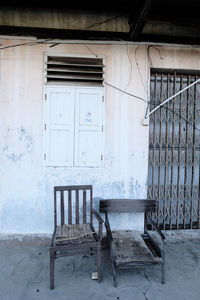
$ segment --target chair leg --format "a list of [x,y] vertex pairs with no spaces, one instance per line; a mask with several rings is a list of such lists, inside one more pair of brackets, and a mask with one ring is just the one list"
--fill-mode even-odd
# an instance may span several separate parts
[[51,248],[50,249],[50,288],[53,289],[54,289],[54,281],[55,265],[55,250]]
[[165,263],[162,263],[161,268],[161,280],[162,284],[165,284]]
[[92,253],[93,249],[91,246],[90,251],[91,251],[90,256],[93,256],[94,253]]
[[117,287],[118,286],[117,273],[117,269],[115,265],[114,261],[110,262],[112,263],[113,279],[114,283],[114,287]]
[[101,267],[101,245],[97,246],[97,252],[96,256],[97,260],[97,265],[98,279],[99,284],[102,280]]

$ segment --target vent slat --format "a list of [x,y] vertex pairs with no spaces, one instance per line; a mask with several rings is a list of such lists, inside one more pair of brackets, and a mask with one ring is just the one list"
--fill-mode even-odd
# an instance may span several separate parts
[[57,83],[64,84],[72,83],[73,80],[77,84],[82,84],[93,85],[95,84],[99,86],[103,86],[103,60],[98,58],[94,58],[72,57],[58,57],[48,56],[45,70],[47,75],[45,76],[47,84],[52,84],[53,81]]
[[76,75],[72,76],[68,75],[48,75],[45,77],[50,78],[56,78],[67,79],[72,80],[70,79],[77,80],[102,80],[101,78],[96,76],[95,78],[95,76],[91,77],[81,76]]
[[104,72],[100,70],[90,70],[84,69],[86,70],[78,69],[72,69],[68,68],[64,69],[56,68],[48,68],[44,70],[46,71],[55,72],[59,72],[74,73],[86,73],[103,74]]
[[94,68],[98,67],[101,68],[105,66],[102,64],[95,64],[97,65],[91,64],[82,63],[80,64],[81,63],[66,62],[53,62],[51,61],[46,64],[48,65],[50,64],[53,65],[70,66],[81,66],[92,67],[96,67]]
[[92,87],[101,87],[103,86],[103,82],[97,81],[92,81],[82,80],[76,81],[72,80],[68,80],[66,84],[66,80],[58,79],[59,80],[49,78],[48,81],[48,85],[53,85],[62,86],[67,84],[69,86],[81,86],[79,85],[87,87],[89,86]]

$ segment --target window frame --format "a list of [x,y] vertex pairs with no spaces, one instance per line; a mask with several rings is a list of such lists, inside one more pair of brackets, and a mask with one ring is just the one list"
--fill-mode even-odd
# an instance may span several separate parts
[[[67,57],[94,58],[94,55],[90,54],[85,55],[81,54],[74,53],[58,52],[47,51],[43,52],[43,75],[44,73],[43,80],[43,123],[42,138],[43,142],[42,155],[43,166],[45,167],[52,168],[71,168],[75,169],[86,168],[94,168],[99,169],[104,167],[105,159],[105,123],[106,101],[106,87],[103,83],[102,86],[103,87],[99,86],[79,85],[72,85],[68,84],[60,85],[61,84],[57,85],[48,84],[46,78],[46,65],[48,57],[48,56]],[[102,89],[103,93],[103,98],[102,119],[102,126],[103,130],[102,139],[102,155],[101,162],[98,167],[96,166],[74,166],[74,163],[75,159],[73,159],[73,165],[71,166],[48,166],[46,162],[45,161],[46,147],[45,142],[45,128],[46,114],[45,105],[46,91],[47,87],[67,88],[86,88],[84,89],[91,88],[100,88]],[[102,59],[104,67],[103,69],[104,71],[103,80],[107,81],[106,80],[107,73],[105,72],[106,66],[106,56],[104,55],[98,55],[98,57]],[[75,139],[75,129],[74,131],[74,141]],[[75,148],[74,150],[74,158],[75,156]]]
[[[57,85],[51,85],[47,86],[47,84],[44,89],[43,113],[43,166],[46,167],[59,168],[57,167],[70,168],[78,169],[83,168],[99,168],[97,169],[104,167],[105,137],[105,88],[103,87],[99,87],[77,86],[73,86],[63,85],[65,86]],[[47,131],[46,133],[47,109],[47,92],[48,88],[52,89],[56,89],[60,90],[65,89],[86,89],[84,90],[92,89],[96,90],[94,89],[102,90],[102,103],[101,101],[102,109],[102,125],[101,150],[102,148],[101,160],[99,164],[94,166],[90,165],[85,165],[79,166],[75,165],[76,148],[74,148],[78,146],[75,146],[76,132],[77,128],[76,127],[76,116],[78,112],[77,113],[76,100],[76,95],[75,97],[74,112],[75,116],[74,116],[73,137],[73,160],[72,165],[56,164],[54,165],[49,163],[46,156],[47,154],[47,150],[46,152],[47,146],[46,137]]]

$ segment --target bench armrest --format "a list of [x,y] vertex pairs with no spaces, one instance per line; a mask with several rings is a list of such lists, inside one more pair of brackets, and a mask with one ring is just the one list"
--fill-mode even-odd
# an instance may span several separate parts
[[[163,261],[163,268],[165,264],[165,249],[166,239],[164,235],[158,227],[156,223],[148,216],[147,217],[148,222],[152,225],[152,226],[155,230],[159,236],[161,240],[161,247],[160,247],[155,239],[146,231],[146,232],[149,237],[151,241],[159,252]],[[164,279],[162,279],[163,281],[164,283]]]
[[105,223],[106,231],[109,244],[113,239],[112,234],[112,233],[108,217],[107,213],[105,211]]
[[54,228],[53,234],[51,238],[51,242],[50,245],[53,246],[54,242],[55,235],[56,231],[56,228]]
[[147,217],[148,221],[157,232],[163,241],[164,239],[165,241],[165,236],[164,235],[158,227],[156,223],[148,216]]

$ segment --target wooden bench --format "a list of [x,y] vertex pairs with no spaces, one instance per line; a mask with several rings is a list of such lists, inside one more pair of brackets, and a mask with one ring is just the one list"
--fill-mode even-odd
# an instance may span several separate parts
[[[150,214],[156,211],[157,207],[157,201],[153,200],[119,199],[109,199],[105,200],[100,200],[100,212],[105,214],[105,224],[110,255],[113,273],[114,286],[118,286],[117,279],[117,273],[118,269],[141,267],[156,265],[161,264],[161,282],[165,284],[165,255],[164,244],[165,237],[159,229],[154,221],[151,219]],[[142,233],[137,230],[112,230],[110,225],[109,216],[110,213],[144,213],[144,230]],[[158,235],[160,240],[160,245],[158,242],[147,229],[147,221],[153,228]]]

